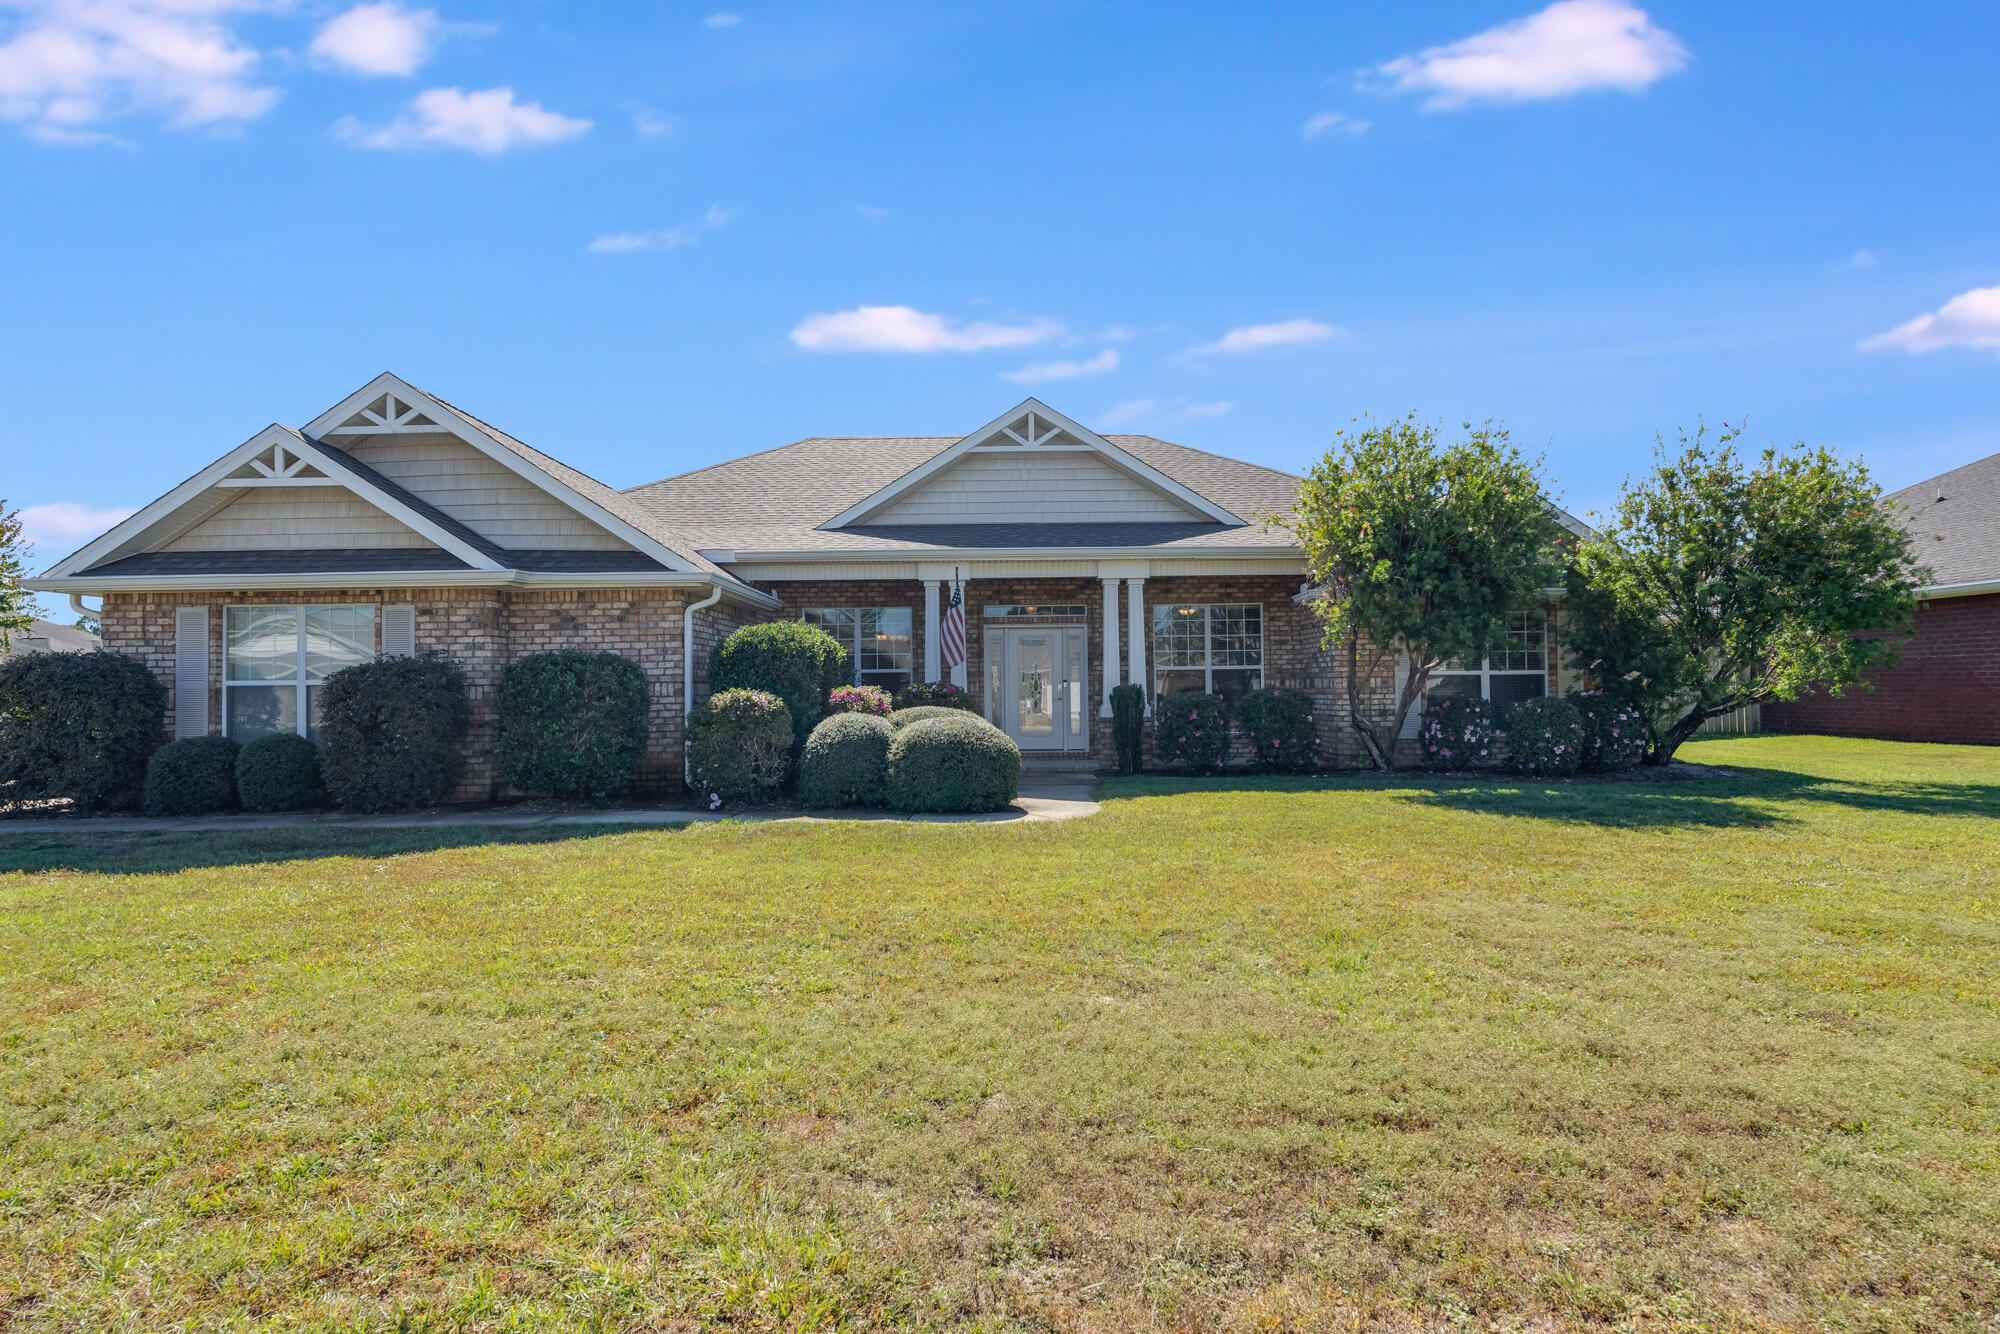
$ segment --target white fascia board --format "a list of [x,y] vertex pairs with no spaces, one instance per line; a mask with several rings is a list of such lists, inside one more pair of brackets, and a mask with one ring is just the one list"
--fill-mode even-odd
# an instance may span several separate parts
[[668,572],[657,574],[622,572],[562,574],[499,569],[462,571],[341,572],[94,577],[87,575],[24,580],[22,587],[39,592],[85,595],[132,592],[292,589],[351,590],[355,589],[499,587],[578,588],[720,588],[726,598],[748,606],[777,610],[782,604],[778,597],[733,580]]
[[1175,560],[1238,559],[1276,560],[1303,559],[1302,551],[1287,547],[1197,547],[1183,548],[1141,547],[1028,547],[937,550],[933,548],[885,550],[840,550],[702,551],[703,556],[720,564],[815,563],[923,562],[927,564],[975,561],[1104,560],[1171,561]]
[[1917,590],[1919,597],[1928,600],[1935,600],[2000,592],[2000,578],[1926,586]]
[[[1154,469],[1102,437],[1031,396],[969,435],[818,527],[824,530],[837,530],[859,521],[882,508],[974,450],[1002,436],[1005,427],[1029,410],[1049,420],[1137,481],[1220,523],[1241,526],[1245,521]],[[1031,455],[1036,447],[1015,447],[1020,454]]]
[[302,428],[304,436],[317,440],[387,392],[439,423],[438,429],[459,439],[672,570],[683,573],[701,573],[687,561],[659,541],[526,460],[464,416],[394,374],[385,372]]

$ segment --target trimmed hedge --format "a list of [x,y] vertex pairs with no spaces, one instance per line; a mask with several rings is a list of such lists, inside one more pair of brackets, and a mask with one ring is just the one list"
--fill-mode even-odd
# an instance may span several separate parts
[[1491,766],[1497,761],[1498,733],[1490,706],[1486,700],[1451,695],[1434,697],[1424,709],[1418,729],[1418,746],[1422,768],[1434,771],[1452,771]]
[[1110,693],[1112,712],[1112,731],[1120,772],[1128,775],[1137,774],[1141,768],[1144,721],[1145,688],[1135,682],[1114,687]]
[[886,718],[892,710],[892,702],[889,693],[880,687],[867,685],[845,685],[836,687],[829,693],[827,711],[829,715],[853,713]]
[[916,722],[934,718],[960,716],[965,712],[950,706],[920,705],[907,708],[899,708],[888,715],[888,721],[893,729],[899,730]]
[[895,732],[888,751],[887,786],[889,804],[899,810],[913,812],[979,812],[1005,809],[1018,796],[1022,755],[1013,740],[981,718],[959,711],[941,710],[951,716],[923,718]]
[[687,784],[712,810],[730,802],[741,803],[769,799],[782,783],[789,768],[794,730],[791,715],[784,701],[774,693],[738,688],[715,693],[696,707],[688,719],[685,747]]
[[979,700],[968,691],[948,681],[913,683],[895,692],[893,704],[896,711],[917,707],[934,706],[980,713],[982,709]]
[[1643,714],[1627,702],[1601,691],[1573,692],[1568,699],[1578,712],[1584,727],[1583,765],[1584,771],[1601,773],[1622,772],[1631,769],[1643,760],[1649,747],[1648,729]]
[[1319,738],[1315,723],[1313,700],[1302,691],[1284,689],[1259,689],[1247,693],[1233,706],[1238,730],[1251,746],[1257,767],[1271,772],[1310,773],[1317,767]]
[[232,739],[221,736],[202,736],[177,739],[154,753],[148,762],[144,793],[144,812],[149,816],[179,816],[204,814],[231,809],[237,804],[236,767],[241,747]]
[[1154,712],[1155,756],[1158,764],[1198,772],[1217,772],[1227,761],[1231,737],[1228,705],[1220,697],[1203,692],[1187,691],[1157,701]]
[[236,762],[236,791],[244,809],[256,812],[292,811],[316,804],[325,797],[318,748],[312,742],[294,733],[275,733],[253,739],[242,747]]
[[1567,701],[1553,696],[1528,699],[1509,712],[1506,729],[1506,768],[1515,773],[1542,776],[1563,776],[1573,774],[1582,766],[1585,747],[1585,730],[1579,711]]
[[133,658],[100,650],[89,654],[63,653],[23,654],[0,659],[0,803],[68,799],[85,811],[132,803],[139,794],[149,756],[164,740],[167,692],[151,672]]
[[800,794],[807,807],[832,808],[854,805],[871,806],[884,804],[887,798],[887,760],[894,731],[886,719],[869,713],[837,713],[816,725],[805,746],[800,769]]
[[775,621],[741,627],[717,644],[711,655],[709,682],[712,693],[743,689],[770,693],[785,701],[794,731],[794,747],[799,747],[825,713],[829,691],[851,679],[845,648],[825,630],[799,621]]
[[467,761],[465,745],[470,725],[470,708],[463,666],[447,659],[403,657],[358,664],[334,673],[321,688],[322,775],[329,794],[344,810],[373,813],[433,806],[450,799],[463,777]]
[[596,653],[570,649],[525,656],[506,666],[499,685],[496,760],[501,778],[524,793],[600,803],[630,786],[646,747],[650,704],[645,674],[636,662],[612,652]]

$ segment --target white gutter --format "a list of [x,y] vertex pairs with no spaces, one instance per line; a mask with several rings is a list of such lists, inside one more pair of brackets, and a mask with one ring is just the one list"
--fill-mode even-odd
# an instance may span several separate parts
[[1936,585],[1918,589],[1918,595],[1925,599],[1938,599],[2000,592],[2000,579],[1985,580]]
[[1085,560],[1114,560],[1287,559],[1302,558],[1303,551],[1295,546],[1182,546],[1170,544],[1158,546],[1111,547],[957,548],[913,545],[887,549],[795,549],[766,551],[704,550],[699,554],[720,565],[738,564],[920,561],[929,562]]
[[701,601],[687,605],[683,612],[683,688],[684,720],[691,715],[693,700],[694,665],[693,661],[695,613],[713,606],[721,599],[723,588],[719,583],[708,596]]
[[643,588],[712,588],[718,597],[725,593],[746,604],[776,611],[782,604],[780,599],[754,588],[714,577],[663,572],[659,574],[604,572],[572,574],[522,571],[438,570],[434,571],[255,573],[93,578],[88,574],[21,581],[24,588],[40,592],[95,595],[124,592],[283,589],[372,589],[454,587]]

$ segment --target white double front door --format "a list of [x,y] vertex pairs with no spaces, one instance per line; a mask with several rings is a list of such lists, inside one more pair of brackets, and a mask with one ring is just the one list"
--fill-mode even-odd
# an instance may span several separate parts
[[986,643],[990,718],[1012,737],[1024,751],[1087,749],[1090,700],[1086,686],[1086,630],[1079,626],[1008,627],[988,632]]

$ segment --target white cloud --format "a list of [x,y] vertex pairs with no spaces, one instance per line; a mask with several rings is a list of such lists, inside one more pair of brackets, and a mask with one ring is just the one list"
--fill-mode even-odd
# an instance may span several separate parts
[[1233,410],[1234,404],[1228,401],[1196,402],[1181,398],[1165,404],[1153,399],[1141,399],[1122,402],[1097,418],[1096,428],[1101,431],[1109,431],[1153,417],[1164,416],[1176,421],[1212,420],[1223,416]]
[[1090,359],[1035,362],[1016,371],[1003,373],[1001,378],[1014,382],[1028,384],[1093,376],[1109,373],[1118,367],[1120,359],[1116,349],[1106,348]]
[[633,130],[643,138],[660,138],[674,134],[679,128],[678,119],[670,114],[643,107],[632,111]]
[[0,8],[20,14],[10,36],[0,43],[0,120],[21,124],[30,135],[49,142],[74,144],[108,142],[112,137],[93,126],[130,113],[158,115],[173,127],[236,128],[265,114],[280,96],[277,90],[253,85],[259,52],[240,41],[224,22],[230,15],[263,8],[262,0],[0,0]]
[[58,559],[100,535],[137,511],[126,507],[96,507],[73,502],[57,502],[43,505],[23,507],[19,512],[25,538],[36,545],[40,556]]
[[739,209],[712,203],[699,222],[684,223],[673,227],[640,232],[620,232],[597,237],[585,248],[590,254],[611,255],[656,250],[670,250],[698,244],[702,230],[716,230],[727,226],[741,213]]
[[1843,263],[1840,267],[1852,271],[1859,271],[1873,269],[1878,265],[1878,258],[1873,252],[1864,248],[1854,251]]
[[1310,319],[1301,318],[1282,322],[1240,327],[1230,331],[1216,341],[1191,350],[1196,354],[1237,353],[1295,344],[1322,341],[1335,337],[1339,332],[1334,326]]
[[407,113],[388,125],[370,129],[347,117],[336,125],[336,132],[365,148],[394,150],[445,147],[492,155],[520,146],[563,142],[581,135],[592,127],[591,120],[566,116],[547,110],[537,103],[516,103],[512,88],[502,87],[467,94],[456,87],[427,90],[414,98]]
[[702,21],[703,26],[710,29],[724,29],[736,26],[742,22],[743,16],[739,13],[723,11],[709,13]]
[[1158,406],[1156,400],[1148,399],[1123,401],[1098,417],[1096,425],[1100,431],[1110,431],[1143,419],[1155,412]]
[[1188,403],[1179,408],[1179,416],[1185,420],[1194,420],[1219,418],[1232,410],[1234,404],[1228,400],[1204,403]]
[[1935,312],[1924,314],[1859,344],[1863,351],[1901,350],[1914,354],[1957,348],[2000,351],[2000,286],[1969,290],[1951,299]]
[[1367,132],[1372,123],[1367,120],[1353,117],[1341,112],[1323,111],[1309,118],[1303,128],[1304,138],[1313,139],[1335,133],[1348,138],[1358,137]]
[[802,349],[820,352],[888,352],[907,353],[970,352],[1035,345],[1063,334],[1062,323],[1040,318],[1021,325],[982,321],[962,324],[906,306],[863,306],[849,311],[810,315],[791,331],[791,341]]
[[1392,80],[1396,91],[1427,95],[1426,110],[1450,110],[1480,101],[1515,102],[1555,98],[1598,89],[1637,91],[1687,66],[1688,50],[1676,36],[1654,24],[1646,12],[1623,0],[1559,0],[1541,11],[1453,43],[1387,62],[1376,71]]
[[325,23],[311,43],[310,55],[319,62],[367,76],[410,76],[428,59],[439,28],[438,14],[429,9],[409,10],[394,2],[359,4]]

